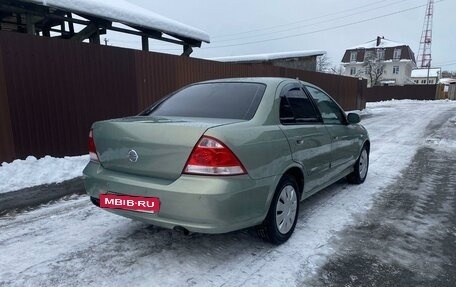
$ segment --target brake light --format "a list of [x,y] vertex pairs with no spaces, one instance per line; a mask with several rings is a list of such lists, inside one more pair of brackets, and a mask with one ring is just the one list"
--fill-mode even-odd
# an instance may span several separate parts
[[90,158],[91,161],[94,161],[99,162],[99,160],[96,149],[95,143],[93,137],[93,131],[94,130],[90,129],[89,136],[88,146]]
[[230,149],[218,140],[204,135],[196,145],[191,153],[184,169],[183,173],[187,174],[210,175],[239,175],[247,173],[245,169],[239,160]]

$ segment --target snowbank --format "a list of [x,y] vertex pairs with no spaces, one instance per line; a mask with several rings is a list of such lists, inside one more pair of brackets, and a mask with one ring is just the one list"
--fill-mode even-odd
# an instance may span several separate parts
[[16,160],[10,163],[3,162],[0,167],[0,193],[3,193],[43,184],[56,183],[82,176],[82,171],[89,161],[89,156],[87,155],[80,156],[59,158],[54,158],[49,156],[39,159],[32,156],[27,157],[25,160]]

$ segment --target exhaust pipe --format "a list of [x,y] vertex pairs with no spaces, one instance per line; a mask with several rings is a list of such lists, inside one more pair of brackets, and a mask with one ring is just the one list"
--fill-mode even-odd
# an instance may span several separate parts
[[189,230],[188,230],[185,228],[181,226],[175,226],[173,229],[178,232],[182,233],[186,236],[188,236],[190,234]]

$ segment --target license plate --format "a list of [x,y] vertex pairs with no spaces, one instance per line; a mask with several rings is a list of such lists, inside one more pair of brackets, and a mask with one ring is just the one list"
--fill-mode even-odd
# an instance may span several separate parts
[[100,194],[100,208],[119,209],[137,211],[152,213],[157,213],[160,208],[160,202],[159,198],[150,197],[130,196],[125,195],[105,194]]

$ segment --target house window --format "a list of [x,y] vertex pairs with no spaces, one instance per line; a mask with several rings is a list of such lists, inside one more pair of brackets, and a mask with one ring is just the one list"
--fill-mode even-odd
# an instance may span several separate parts
[[365,52],[365,56],[364,60],[366,61],[373,58],[373,51],[367,51]]
[[356,67],[351,67],[350,70],[350,75],[355,75],[356,73]]
[[377,59],[380,60],[384,60],[385,58],[385,50],[383,49],[377,49]]
[[353,52],[351,52],[350,57],[350,61],[352,62],[356,62],[357,58],[357,52],[355,51]]
[[401,50],[400,48],[396,48],[394,51],[393,59],[395,60],[399,60],[401,57]]
[[399,74],[399,66],[393,66],[393,74]]
[[430,80],[429,79],[428,84],[434,84],[434,80]]
[[426,84],[426,80],[421,80],[421,84]]
[[414,80],[414,81],[417,85],[419,82],[419,80]]

